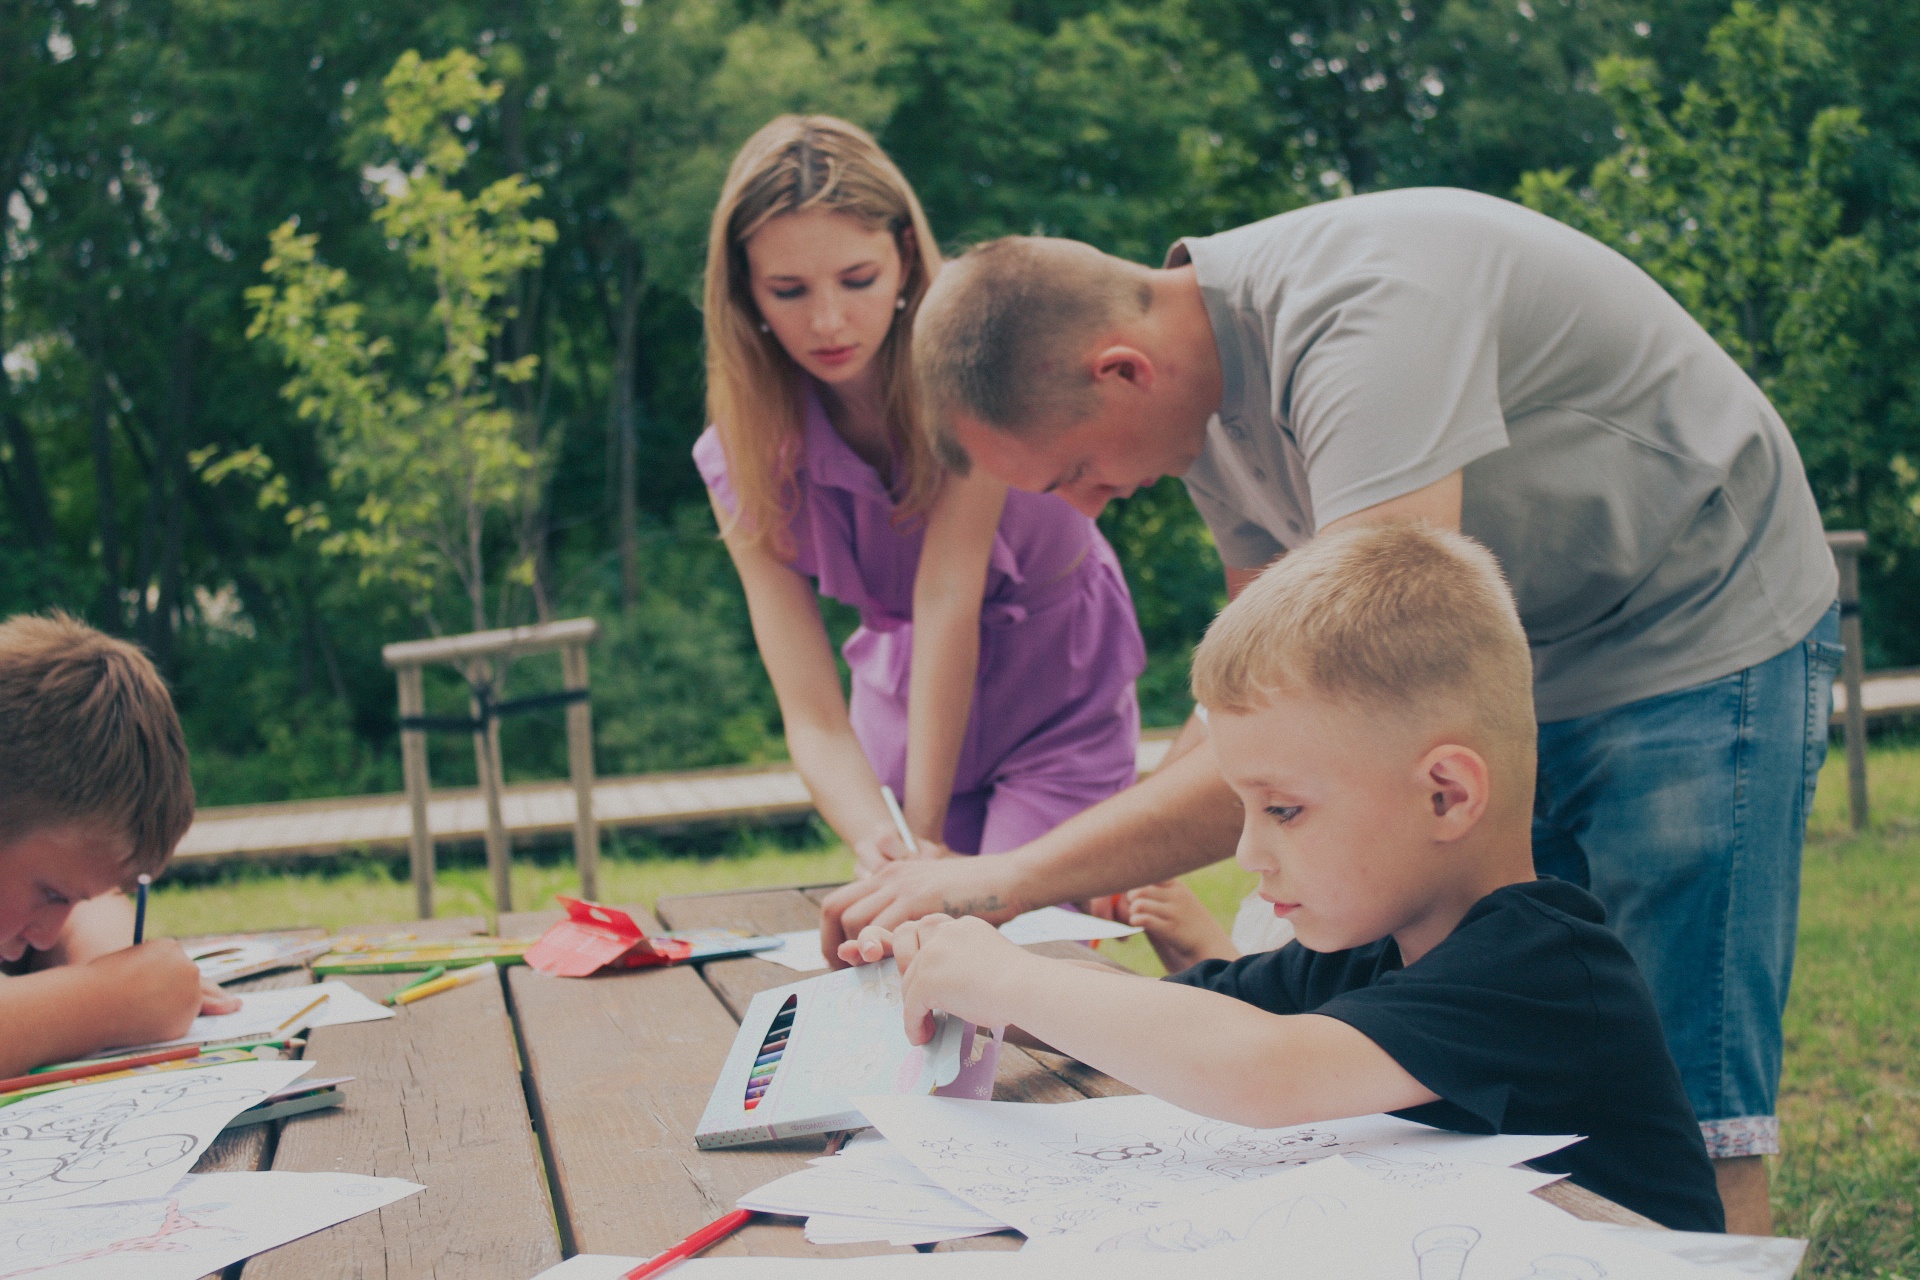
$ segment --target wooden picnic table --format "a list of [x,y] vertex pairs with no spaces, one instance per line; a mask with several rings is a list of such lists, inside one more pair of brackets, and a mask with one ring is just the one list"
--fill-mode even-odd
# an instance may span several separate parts
[[[407,1006],[392,1020],[314,1029],[305,1050],[319,1074],[355,1076],[343,1107],[225,1134],[200,1159],[198,1172],[262,1169],[347,1172],[412,1179],[426,1191],[227,1269],[224,1280],[334,1278],[524,1280],[576,1253],[649,1256],[732,1209],[738,1197],[822,1153],[824,1137],[710,1152],[696,1149],[692,1133],[751,996],[805,976],[761,959],[744,958],[575,979],[553,978],[525,967]],[[827,885],[661,899],[657,914],[628,908],[648,928],[727,927],[769,933],[816,927]],[[1064,1057],[1007,1046],[1000,1060],[995,1098],[1022,1102],[1062,1102],[1134,1092],[1111,1078]],[[758,1221],[714,1249],[715,1254],[839,1256],[905,1251],[882,1244],[826,1247],[807,1244],[797,1220]],[[1564,1181],[1534,1193],[1586,1219],[1649,1225],[1648,1220]],[[481,921],[461,919],[365,928],[372,935],[404,928],[422,938],[475,934]],[[531,937],[561,917],[551,912],[504,916],[501,934]],[[342,978],[376,999],[412,979],[406,973]],[[1016,1248],[1021,1237],[1007,1233],[945,1244],[937,1248]],[[290,971],[235,985],[241,989],[307,983],[306,972]],[[1087,953],[1075,944],[1041,944],[1039,951]]]

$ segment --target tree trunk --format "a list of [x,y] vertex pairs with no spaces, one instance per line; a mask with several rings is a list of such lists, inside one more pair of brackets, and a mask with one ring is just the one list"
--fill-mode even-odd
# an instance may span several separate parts
[[[11,453],[11,459],[0,459],[0,475],[10,507],[16,512],[21,531],[36,554],[45,557],[53,554],[57,537],[34,440],[23,419],[0,403],[0,426],[4,426],[5,438]],[[0,387],[0,396],[7,393]]]
[[172,673],[174,641],[183,602],[185,490],[189,480],[185,457],[194,405],[194,369],[196,337],[192,327],[182,322],[175,336],[168,400],[155,442],[157,454],[152,482],[160,499],[159,540],[156,557],[157,598],[144,641],[162,673]]
[[104,629],[116,633],[124,630],[124,616],[120,602],[121,564],[109,399],[101,352],[95,351],[90,390],[90,438],[95,484],[97,530],[100,552],[100,584],[95,608],[96,622]]
[[608,459],[617,490],[612,506],[614,541],[619,551],[622,610],[632,610],[637,604],[640,587],[637,518],[637,375],[638,317],[642,291],[638,247],[631,236],[623,233],[618,254],[618,291],[611,320],[615,347],[609,399]]

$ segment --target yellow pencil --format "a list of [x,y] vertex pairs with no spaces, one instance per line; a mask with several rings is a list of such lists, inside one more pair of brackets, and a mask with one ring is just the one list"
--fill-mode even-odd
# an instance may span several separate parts
[[325,1002],[330,999],[330,993],[322,993],[319,997],[280,1024],[274,1029],[275,1033],[287,1030],[297,1022]]
[[428,983],[399,992],[393,998],[395,1005],[404,1005],[449,990],[479,981],[490,971],[497,972],[497,966],[488,961],[458,970]]

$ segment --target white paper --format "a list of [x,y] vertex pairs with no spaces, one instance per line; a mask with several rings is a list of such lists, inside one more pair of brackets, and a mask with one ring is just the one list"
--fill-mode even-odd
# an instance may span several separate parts
[[1210,1120],[1146,1095],[1052,1104],[981,1102],[960,1099],[888,1097],[857,1100],[868,1120],[931,1178],[977,1208],[1036,1238],[1086,1226],[1104,1214],[1123,1209],[1152,1209],[1192,1195],[1343,1154],[1385,1162],[1373,1171],[1392,1182],[1397,1172],[1426,1186],[1441,1179],[1449,1162],[1501,1166],[1556,1150],[1575,1138],[1454,1135],[1385,1115],[1261,1130]]
[[[538,1274],[533,1280],[621,1280],[625,1273],[646,1259],[613,1255],[587,1255],[582,1253]],[[683,1270],[689,1263],[682,1263],[676,1270]]]
[[187,950],[188,957],[194,960],[204,980],[218,984],[282,968],[295,966],[325,953],[331,948],[332,940],[303,938],[273,940],[250,938],[199,943]]
[[949,1240],[968,1238],[1005,1229],[997,1227],[916,1227],[886,1223],[869,1218],[812,1215],[807,1217],[804,1227],[804,1238],[811,1243],[824,1245],[869,1243],[902,1246],[930,1245]]
[[999,926],[1000,932],[1011,941],[1023,945],[1052,941],[1084,941],[1124,937],[1139,933],[1141,929],[1081,912],[1071,911],[1055,906],[1049,906],[1019,915]]
[[228,1120],[312,1069],[311,1061],[247,1062],[155,1073],[46,1093],[0,1108],[0,1209],[72,1207],[162,1196],[183,1176]]
[[399,1200],[424,1188],[405,1180],[336,1173],[240,1172],[187,1175],[169,1193],[153,1198],[60,1209],[39,1206],[0,1211],[0,1275],[31,1275],[37,1280],[196,1280],[235,1262]]
[[[967,1203],[936,1183],[885,1140],[851,1145],[839,1155],[815,1160],[808,1167],[759,1187],[738,1199],[738,1207],[782,1215],[854,1218],[906,1228],[931,1229],[956,1228],[961,1235],[1004,1229],[1004,1223]],[[862,1238],[888,1238],[885,1233]]]
[[817,928],[773,935],[781,940],[781,947],[756,953],[757,958],[769,960],[800,972],[810,972],[828,969],[829,965],[821,951],[821,933]]
[[1619,1236],[1611,1235],[1529,1195],[1480,1186],[1471,1180],[1440,1189],[1411,1191],[1371,1179],[1340,1158],[1333,1158],[1131,1216],[1133,1221],[1030,1243],[1026,1250],[1051,1258],[1062,1249],[1109,1257],[1121,1253],[1147,1254],[1165,1261],[1167,1253],[1253,1253],[1284,1261],[1272,1274],[1312,1276],[1319,1280],[1461,1280],[1463,1276],[1573,1280],[1631,1277],[1635,1280],[1697,1280],[1699,1269]]
[[1610,1224],[1595,1224],[1600,1230],[1712,1270],[1711,1275],[1751,1277],[1761,1280],[1794,1280],[1809,1243],[1806,1239],[1712,1234]]
[[[233,1014],[197,1017],[186,1035],[174,1040],[114,1051],[116,1055],[185,1045],[275,1035],[291,1036],[304,1029],[386,1019],[395,1016],[395,1011],[366,997],[344,982],[332,981],[312,985],[241,993],[242,1007]],[[324,993],[328,998],[308,1013],[294,1017]]]

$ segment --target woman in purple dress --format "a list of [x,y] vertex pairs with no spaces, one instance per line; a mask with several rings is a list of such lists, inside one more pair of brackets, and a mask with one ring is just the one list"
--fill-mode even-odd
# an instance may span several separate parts
[[[782,116],[759,131],[736,156],[712,221],[704,292],[710,426],[693,449],[747,596],[755,637],[781,707],[789,750],[826,822],[854,849],[862,872],[909,853],[883,804],[882,783],[903,794],[906,819],[924,854],[1003,852],[1030,840],[1134,781],[1139,721],[1133,682],[1144,665],[1144,647],[1117,559],[1092,522],[1055,497],[1010,491],[981,474],[964,479],[943,472],[916,432],[908,337],[915,309],[939,264],[939,250],[907,181],[867,133],[834,118]],[[859,609],[862,624],[841,650],[852,672],[852,698],[844,696],[815,591]]]

